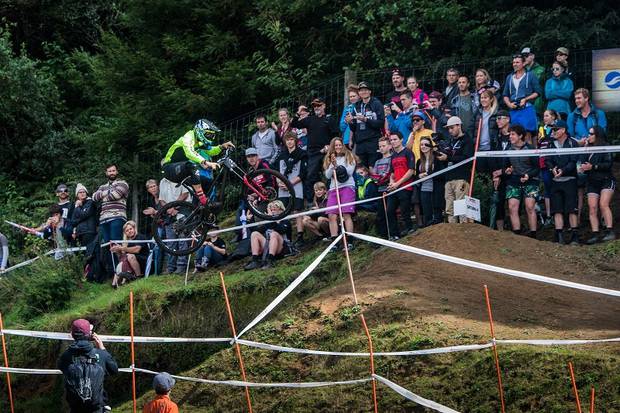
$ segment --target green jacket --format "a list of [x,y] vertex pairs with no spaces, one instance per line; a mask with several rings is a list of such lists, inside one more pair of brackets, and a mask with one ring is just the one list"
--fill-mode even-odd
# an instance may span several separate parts
[[[545,69],[539,64],[536,61],[533,66],[526,70],[533,72],[538,80],[540,85],[544,87],[545,81]],[[544,100],[541,93],[534,102],[535,109],[537,114],[542,115],[545,109]]]
[[211,142],[207,145],[202,144],[195,136],[194,131],[190,130],[185,134],[174,142],[167,152],[163,161],[163,165],[172,162],[181,162],[187,160],[197,163],[200,163],[204,161],[210,161],[212,156],[215,156],[221,153],[222,149],[220,145],[213,146]]

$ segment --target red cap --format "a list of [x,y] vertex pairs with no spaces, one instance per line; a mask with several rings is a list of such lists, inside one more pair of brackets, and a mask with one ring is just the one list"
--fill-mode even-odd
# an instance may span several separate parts
[[91,324],[88,320],[84,319],[78,319],[73,322],[71,328],[71,334],[74,339],[86,338],[90,337],[91,333]]

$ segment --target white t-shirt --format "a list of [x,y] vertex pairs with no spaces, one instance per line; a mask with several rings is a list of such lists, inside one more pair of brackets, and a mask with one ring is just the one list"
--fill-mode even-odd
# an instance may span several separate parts
[[[163,177],[159,184],[159,200],[163,202],[164,204],[175,201],[183,194],[188,192],[186,188],[182,186],[177,186],[177,184],[170,181]],[[191,202],[191,196],[188,196],[186,201]]]

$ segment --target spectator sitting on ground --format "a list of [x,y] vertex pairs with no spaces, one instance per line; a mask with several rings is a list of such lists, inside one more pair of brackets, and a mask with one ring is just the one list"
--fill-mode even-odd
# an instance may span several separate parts
[[0,272],[6,270],[8,267],[9,250],[8,241],[7,237],[4,234],[0,233]]
[[[390,182],[391,168],[391,161],[392,147],[388,137],[382,137],[379,141],[379,150],[381,157],[375,163],[371,171],[371,175],[377,184],[378,195],[382,195],[387,192],[387,188]],[[386,218],[386,206],[384,205],[385,197],[383,199],[377,200],[376,207],[377,205],[376,225],[379,235],[384,238],[388,238],[388,234]]]
[[58,360],[57,364],[58,368],[63,373],[66,398],[71,412],[78,412],[99,413],[110,410],[107,404],[107,395],[104,389],[104,379],[109,375],[115,375],[118,371],[117,363],[111,355],[107,352],[101,339],[93,331],[93,327],[89,321],[84,319],[76,319],[71,326],[71,333],[74,343],[65,350]]
[[[329,240],[329,220],[326,213],[322,211],[322,213],[313,214],[304,216],[303,219],[304,227],[320,238],[324,238],[325,240]],[[314,184],[314,197],[312,207],[309,209],[321,209],[327,207],[327,188],[324,182],[320,181]]]
[[358,88],[361,99],[355,105],[356,114],[355,118],[350,119],[347,116],[347,122],[351,122],[352,138],[355,148],[355,154],[359,158],[361,163],[367,166],[373,165],[378,157],[377,151],[378,145],[378,140],[381,136],[384,125],[384,107],[378,99],[371,96],[372,92],[368,83],[364,82],[359,82]]
[[[405,146],[412,130],[412,121],[411,117],[414,112],[412,97],[411,93],[408,91],[404,91],[400,97],[400,102],[402,106],[402,111],[399,106],[392,102],[390,102],[391,107],[387,105],[384,107],[385,117],[385,129],[391,132],[399,131],[405,138]],[[392,112],[396,112],[396,117],[392,116]]]
[[[127,282],[143,276],[149,253],[149,247],[147,242],[137,243],[133,243],[123,242],[123,245],[113,244],[110,248],[111,252],[119,254],[119,263],[117,266],[117,271],[113,278],[112,285],[116,289],[119,285],[120,280],[122,285]],[[137,232],[137,227],[135,222],[130,220],[125,223],[123,227],[123,241],[147,241],[145,236]]]
[[[277,159],[277,165],[274,165],[289,181],[293,186],[294,190],[294,194],[290,194],[283,183],[279,183],[278,196],[285,206],[289,203],[293,203],[293,213],[304,211],[304,184],[307,174],[307,153],[297,146],[297,135],[290,131],[284,135],[285,145]],[[297,231],[295,245],[298,249],[304,246],[303,234],[304,235],[303,217],[300,216],[295,218]]]
[[[226,242],[216,234],[211,236],[204,242],[203,246],[196,251],[195,260],[195,272],[206,271],[209,265],[215,266],[226,260],[227,256],[227,249]],[[215,230],[219,230],[219,226],[215,225],[212,229]]]
[[[392,147],[390,181],[387,187],[387,192],[391,192],[395,191],[399,188],[411,183],[415,174],[415,159],[413,153],[403,145],[403,136],[398,132],[392,132],[389,137],[390,143]],[[391,241],[397,240],[401,237],[413,232],[414,230],[411,218],[411,198],[413,190],[413,186],[409,186],[403,190],[391,194],[387,199],[387,205],[388,225]],[[402,234],[399,231],[399,227],[396,212],[400,208],[400,214],[404,224],[404,230]]]
[[[246,270],[251,270],[259,268],[265,269],[274,267],[276,257],[279,257],[291,251],[286,242],[290,240],[291,234],[291,226],[288,220],[278,222],[274,221],[268,221],[262,226],[253,231],[251,235],[251,244],[252,260],[243,268]],[[284,205],[281,201],[277,200],[269,203],[267,208],[270,215],[279,215],[284,209]]]
[[[370,176],[370,171],[368,167],[361,165],[357,165],[354,177],[356,186],[357,198],[358,201],[372,198],[378,196],[377,186],[373,179]],[[376,202],[368,202],[366,203],[357,204],[359,209],[371,212],[377,212]]]
[[88,198],[88,192],[85,186],[80,183],[76,184],[76,199],[73,210],[73,214],[71,218],[74,226],[72,233],[72,238],[77,239],[80,246],[86,246],[97,239],[97,217],[96,215],[97,209],[95,204],[89,196]]
[[[420,198],[423,215],[423,226],[427,226],[437,224],[442,222],[443,191],[439,190],[438,186],[444,183],[438,177],[428,179],[420,184]],[[442,163],[435,157],[435,145],[430,137],[423,137],[420,141],[420,148],[421,152],[420,157],[416,163],[417,177],[421,179],[442,169]]]
[[[503,170],[507,180],[506,197],[508,204],[512,229],[515,234],[521,234],[521,223],[519,214],[521,199],[524,199],[525,207],[529,228],[529,236],[536,239],[537,223],[537,217],[535,207],[539,189],[539,182],[538,178],[539,172],[538,158],[536,156],[528,157],[512,157],[508,155],[504,160],[504,166]],[[524,141],[525,135],[525,129],[519,125],[515,125],[510,128],[510,139],[511,145],[507,151],[515,151],[532,149],[533,148]]]
[[576,108],[568,116],[567,123],[569,136],[577,140],[582,147],[588,139],[589,130],[594,126],[600,126],[607,133],[607,121],[605,113],[593,105],[590,100],[590,93],[588,89],[582,88],[578,88],[574,93]]
[[[447,161],[449,166],[466,160],[474,155],[474,144],[472,138],[461,129],[461,122],[460,118],[456,116],[451,116],[446,125],[451,136],[451,140],[446,147],[441,149],[437,156],[440,161]],[[454,216],[454,201],[462,199],[469,193],[469,182],[471,171],[471,162],[445,173],[445,198],[446,206],[445,208],[449,223],[464,222],[468,220],[462,216],[458,217]]]
[[352,145],[350,141],[351,135],[351,130],[349,124],[345,119],[349,113],[354,118],[355,110],[355,105],[360,99],[358,91],[357,85],[349,85],[347,89],[348,99],[348,104],[344,108],[343,112],[340,119],[339,125],[345,145],[347,145],[352,149]]
[[412,98],[412,102],[420,108],[423,107],[424,103],[428,101],[429,97],[419,86],[416,76],[411,76],[407,78],[407,88],[411,94]]
[[177,413],[179,412],[177,404],[170,400],[170,391],[175,384],[175,380],[169,373],[164,372],[156,375],[153,380],[153,387],[156,394],[156,398],[146,404],[143,409],[143,413]]
[[[581,167],[582,171],[586,173],[587,177],[587,191],[589,211],[589,216],[592,233],[592,237],[586,243],[591,245],[600,241],[610,241],[616,238],[613,229],[613,216],[610,206],[614,193],[616,185],[616,180],[612,172],[613,164],[613,157],[611,153],[591,153]],[[588,146],[604,146],[608,144],[606,140],[606,135],[602,127],[598,126],[594,126],[589,130]],[[598,213],[599,208],[606,228],[605,234],[601,237],[600,233]]]
[[570,108],[570,100],[572,96],[574,88],[573,82],[565,71],[564,67],[558,62],[554,62],[552,66],[552,77],[545,82],[545,96],[548,102],[547,109],[551,109],[561,114],[563,119],[565,119],[571,111]]
[[251,137],[252,146],[256,149],[260,158],[266,161],[270,164],[276,160],[279,150],[275,132],[274,130],[268,127],[267,121],[265,115],[259,115],[255,118],[257,129],[258,129]]

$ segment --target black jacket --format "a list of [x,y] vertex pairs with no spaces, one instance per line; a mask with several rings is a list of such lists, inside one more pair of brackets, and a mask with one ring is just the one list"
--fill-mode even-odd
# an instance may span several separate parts
[[[575,154],[571,154],[569,155],[553,155],[545,157],[545,166],[550,170],[557,168],[563,170],[562,177],[577,177],[576,163],[580,156]],[[578,147],[577,142],[568,136],[561,147],[562,148],[571,148]],[[551,149],[556,148],[554,140],[550,147]]]
[[[473,156],[474,154],[474,144],[473,139],[466,133],[457,138],[451,138],[447,146],[443,151],[448,157],[448,166],[461,162]],[[471,162],[458,168],[449,171],[445,173],[445,177],[446,181],[462,179],[469,182],[472,166]]]
[[324,146],[329,145],[331,139],[340,135],[339,123],[337,118],[327,114],[322,117],[318,117],[315,115],[310,115],[303,119],[294,118],[291,123],[291,127],[300,129],[307,128],[308,150],[309,155],[319,152]]
[[586,158],[584,162],[588,162],[592,165],[592,169],[590,171],[586,171],[588,181],[601,181],[614,178],[612,171],[613,165],[613,155],[610,153],[593,153]]
[[[539,172],[539,156],[525,157],[510,157],[509,154],[514,151],[532,149],[532,147],[526,143],[519,149],[515,148],[511,145],[506,152],[508,156],[504,158],[503,173],[508,185],[517,186],[521,185],[520,179],[526,175],[528,175],[529,179],[525,184],[531,184],[529,183],[537,184]],[[512,173],[507,175],[505,171],[508,167],[512,167]]]
[[378,141],[381,136],[382,129],[384,126],[385,117],[383,104],[376,98],[372,97],[367,104],[360,100],[354,105],[355,113],[361,114],[367,117],[368,119],[365,123],[351,122],[350,127],[353,134],[353,141],[357,144],[361,144],[368,142]]
[[[497,125],[496,118],[497,116],[495,112],[489,117],[488,122],[488,128],[491,146],[491,150],[502,150],[500,149],[493,149],[499,147],[498,141],[499,129]],[[474,121],[474,125],[477,137],[479,124],[482,117],[482,107],[477,112]]]
[[96,204],[89,198],[84,201],[84,203],[80,206],[75,207],[73,211],[72,220],[77,235],[90,234],[95,234],[97,231],[97,221],[98,217]]

